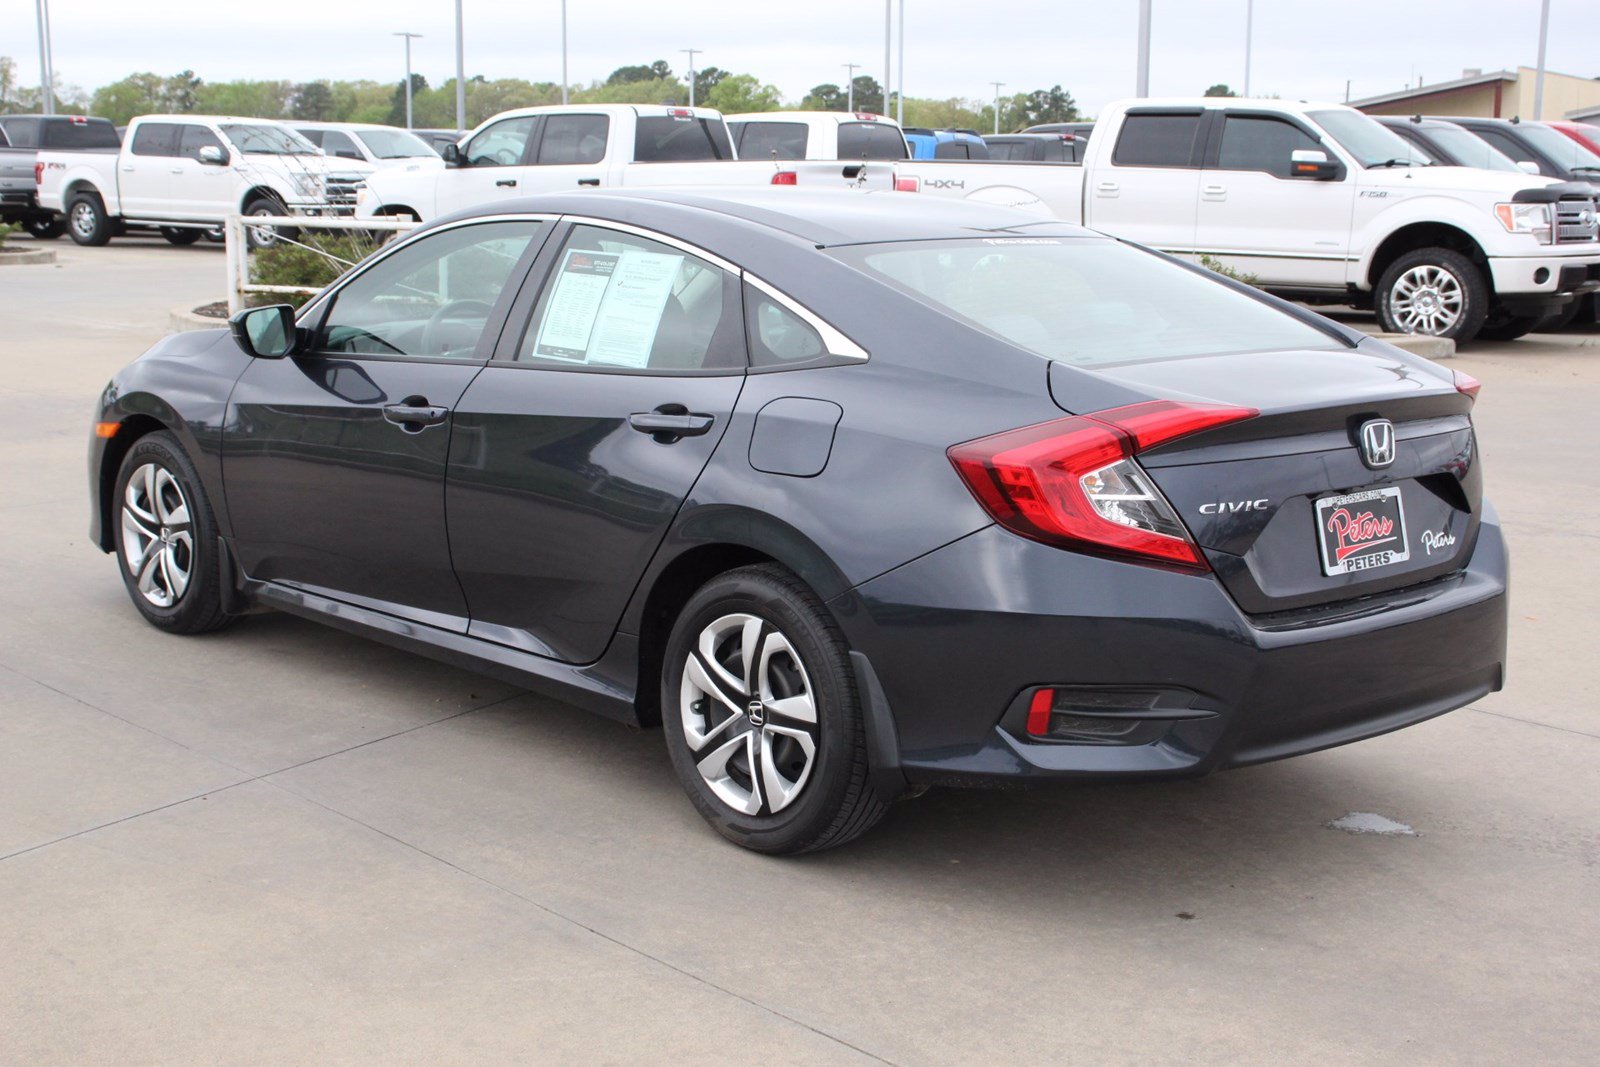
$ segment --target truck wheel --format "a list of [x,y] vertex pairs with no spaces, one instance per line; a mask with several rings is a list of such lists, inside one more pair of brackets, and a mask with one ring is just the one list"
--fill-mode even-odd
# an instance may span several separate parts
[[113,225],[98,194],[90,192],[82,192],[74,195],[67,205],[68,232],[74,242],[83,246],[102,246],[108,243],[112,235]]
[[172,227],[162,227],[160,231],[162,236],[171,244],[175,246],[185,246],[193,244],[201,237],[201,231],[195,229]]
[[1547,317],[1542,315],[1510,315],[1497,309],[1491,313],[1478,333],[1479,338],[1492,341],[1509,341],[1518,339],[1540,327],[1546,322]]
[[[248,247],[252,250],[261,250],[272,246],[281,238],[288,240],[297,240],[298,230],[286,228],[273,228],[246,226],[245,233]],[[244,215],[249,218],[281,217],[287,215],[286,209],[278,201],[264,197],[251,201],[245,208]]]
[[1556,332],[1564,329],[1575,321],[1581,312],[1585,310],[1587,298],[1581,297],[1571,301],[1565,309],[1545,318],[1534,328],[1534,332]]
[[55,215],[39,215],[29,218],[24,224],[26,231],[34,238],[40,240],[52,240],[57,239],[65,233],[67,226],[66,221],[63,217]]
[[1465,256],[1453,250],[1435,247],[1415,250],[1396,259],[1382,274],[1377,285],[1375,305],[1379,321],[1385,331],[1439,336],[1465,342],[1477,335],[1489,313],[1489,290],[1481,269]]

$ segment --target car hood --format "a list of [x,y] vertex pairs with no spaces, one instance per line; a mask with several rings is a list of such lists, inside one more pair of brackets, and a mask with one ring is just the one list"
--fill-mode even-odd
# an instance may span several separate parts
[[1558,183],[1547,177],[1512,173],[1468,167],[1435,165],[1423,167],[1404,167],[1369,169],[1362,172],[1360,185],[1364,188],[1385,188],[1401,190],[1413,196],[1433,192],[1492,194],[1507,199],[1520,190],[1541,188]]

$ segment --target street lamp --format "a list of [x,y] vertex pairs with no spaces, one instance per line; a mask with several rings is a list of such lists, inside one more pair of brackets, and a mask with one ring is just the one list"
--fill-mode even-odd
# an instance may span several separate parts
[[904,120],[904,110],[903,106],[904,94],[905,37],[904,33],[905,13],[905,0],[899,0],[898,25],[897,87],[896,100],[896,121],[903,126]]
[[854,112],[854,70],[861,66],[860,64],[850,63],[842,64],[847,70],[847,111]]
[[891,63],[892,21],[893,0],[885,0],[885,31],[884,54],[885,58],[884,75],[882,86],[882,112],[886,115],[889,111],[889,97],[892,76]]
[[561,0],[560,10],[561,14],[562,83],[562,105],[568,104],[569,85],[568,68],[567,21],[567,5],[566,0]]
[[1250,98],[1251,59],[1253,30],[1253,0],[1247,0],[1247,9],[1243,97]]
[[466,131],[466,95],[464,73],[464,35],[463,0],[455,0],[456,26],[456,124],[458,134]]
[[1546,50],[1550,7],[1549,0],[1543,0],[1541,9],[1534,104],[1534,121],[1541,121],[1544,89]]
[[1140,0],[1138,20],[1138,36],[1136,78],[1136,97],[1149,97],[1150,40],[1151,32],[1151,8],[1152,0]]
[[53,69],[50,44],[48,0],[36,0],[41,69],[42,107],[43,115],[54,115]]
[[994,132],[997,136],[1000,132],[1000,89],[1007,83],[998,82],[991,82],[994,88]]
[[696,74],[694,62],[695,55],[703,51],[698,49],[685,49],[679,50],[689,55],[689,107],[695,107],[695,88]]
[[414,128],[413,113],[413,79],[411,57],[411,39],[419,38],[424,35],[408,32],[396,32],[391,35],[404,37],[405,53],[405,121],[407,130]]

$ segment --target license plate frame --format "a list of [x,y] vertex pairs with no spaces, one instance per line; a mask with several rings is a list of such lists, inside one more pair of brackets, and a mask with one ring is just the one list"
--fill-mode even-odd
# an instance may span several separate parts
[[1324,576],[1337,577],[1383,568],[1406,562],[1410,557],[1410,544],[1405,522],[1403,495],[1399,486],[1387,486],[1318,498],[1314,502],[1318,548]]

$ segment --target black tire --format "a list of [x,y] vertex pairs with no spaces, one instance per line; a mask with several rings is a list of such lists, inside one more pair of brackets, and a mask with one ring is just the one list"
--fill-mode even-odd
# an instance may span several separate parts
[[[1464,343],[1477,336],[1489,312],[1490,293],[1483,271],[1467,257],[1450,249],[1431,247],[1406,253],[1389,265],[1381,275],[1375,291],[1375,308],[1379,322],[1385,331],[1396,333],[1428,333]],[[1447,326],[1429,330],[1416,329],[1393,305],[1403,297],[1395,290],[1414,270],[1432,267],[1453,281],[1454,290],[1460,297],[1459,309]]]
[[1586,308],[1586,297],[1580,297],[1569,302],[1565,309],[1545,318],[1535,326],[1534,332],[1559,332],[1572,324]]
[[91,192],[80,192],[73,195],[67,205],[68,234],[74,242],[82,246],[105,246],[113,235],[114,223],[107,213],[103,202],[98,194]]
[[25,231],[36,240],[56,240],[66,232],[67,227],[66,218],[56,215],[36,215],[29,218],[24,224]]
[[[273,246],[279,237],[289,240],[298,240],[299,232],[293,228],[280,227],[271,229],[247,227],[245,230],[246,242],[250,250],[259,250]],[[251,201],[245,206],[244,216],[287,216],[288,212],[282,203],[269,197],[261,197]]]
[[[112,525],[119,568],[131,599],[144,618],[159,629],[178,634],[196,634],[216,630],[233,620],[223,607],[222,571],[214,514],[193,465],[173,435],[163,431],[141,437],[130,449],[119,470],[108,520]],[[187,575],[180,588],[176,576],[182,572]],[[130,494],[130,482],[137,480],[140,485]]]
[[162,227],[159,232],[169,243],[175,246],[183,246],[192,245],[200,239],[202,231],[196,229],[173,227]]
[[1545,322],[1546,316],[1540,315],[1510,315],[1497,310],[1491,314],[1477,334],[1478,339],[1493,341],[1510,341],[1518,339],[1540,327]]
[[[667,645],[662,676],[663,727],[673,767],[695,807],[711,826],[730,841],[763,854],[790,854],[822,850],[846,843],[876,824],[886,809],[870,782],[862,707],[844,638],[816,595],[791,572],[769,564],[736,569],[712,579],[690,598],[675,623]],[[703,632],[726,623],[743,633],[741,619],[758,621],[757,656],[743,659],[745,681],[723,689],[727,703],[702,695],[685,706],[685,676]],[[778,713],[772,702],[756,699],[763,691],[777,698],[808,694],[814,730]],[[733,752],[718,769],[725,788],[742,794],[753,812],[741,811],[702,774],[698,765],[725,749]],[[790,799],[782,800],[754,774],[747,748],[736,739],[754,734],[753,750],[790,789]],[[738,667],[743,640],[730,629],[725,643],[717,643]],[[803,749],[792,735],[807,733],[815,749],[806,770]],[[701,731],[701,747],[694,749],[687,730]],[[760,722],[748,711],[762,706]],[[733,715],[730,703],[747,710]]]

